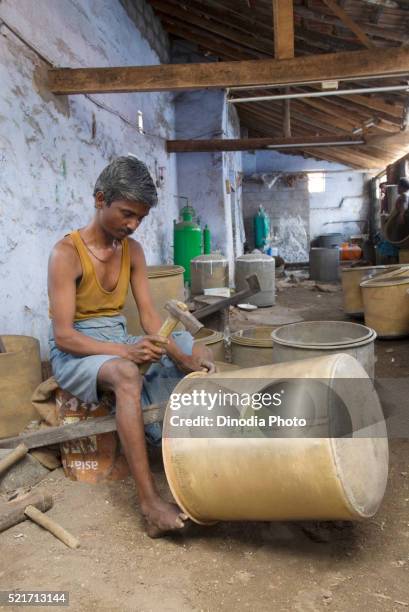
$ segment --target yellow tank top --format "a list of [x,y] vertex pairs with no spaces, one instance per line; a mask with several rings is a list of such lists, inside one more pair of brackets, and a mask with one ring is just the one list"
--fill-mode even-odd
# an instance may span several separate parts
[[69,234],[78,253],[81,262],[82,270],[82,278],[76,290],[76,304],[74,321],[82,320],[95,317],[114,316],[120,314],[124,306],[130,282],[130,257],[128,239],[122,240],[122,255],[120,271],[118,281],[116,287],[111,291],[105,290],[101,285],[96,274],[94,266],[78,230]]

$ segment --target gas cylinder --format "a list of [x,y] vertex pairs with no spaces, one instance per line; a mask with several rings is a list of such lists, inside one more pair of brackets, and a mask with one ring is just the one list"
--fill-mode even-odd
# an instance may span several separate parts
[[254,217],[254,240],[256,248],[262,250],[266,245],[270,232],[270,221],[262,205],[260,205],[257,213]]
[[174,221],[174,263],[183,267],[185,271],[184,274],[184,281],[190,284],[191,280],[190,265],[190,261],[195,257],[203,254],[202,241],[202,232],[199,226],[193,219],[196,215],[195,211],[191,206],[187,205],[181,210],[182,220],[178,222]]
[[204,255],[209,255],[211,252],[211,233],[207,225],[205,225],[205,227],[203,231],[203,239],[204,251]]

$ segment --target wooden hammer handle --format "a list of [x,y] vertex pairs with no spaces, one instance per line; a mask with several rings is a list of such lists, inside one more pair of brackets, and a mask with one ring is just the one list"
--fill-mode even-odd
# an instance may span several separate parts
[[[156,334],[164,338],[169,338],[169,337],[176,327],[179,321],[175,318],[169,315]],[[146,362],[139,366],[139,371],[141,374],[145,374],[153,362]]]
[[61,526],[32,505],[28,505],[25,509],[24,513],[33,521],[45,529],[49,531],[56,537],[69,547],[75,549],[80,547],[80,541],[67,531]]
[[10,468],[14,464],[26,455],[28,451],[28,447],[23,443],[21,443],[8,454],[0,461],[0,475]]

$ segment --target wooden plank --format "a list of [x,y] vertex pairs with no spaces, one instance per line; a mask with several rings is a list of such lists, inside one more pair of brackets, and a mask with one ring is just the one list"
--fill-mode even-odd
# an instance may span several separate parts
[[345,78],[409,73],[409,49],[397,48],[390,48],[306,56],[284,60],[252,60],[236,62],[230,62],[186,64],[168,64],[149,66],[107,68],[49,69],[49,90],[56,94],[67,94],[164,91],[173,91],[269,84],[283,84],[327,80],[335,80]]
[[351,145],[362,144],[362,138],[351,137],[347,135],[343,136],[336,135],[332,136],[322,136],[305,138],[301,137],[296,137],[237,139],[219,139],[197,140],[167,140],[167,152],[201,152],[224,151],[233,151],[248,150],[265,149],[270,146],[279,147],[281,146],[286,147],[291,146],[295,148],[300,148],[300,143],[304,146],[315,145],[319,142],[323,146],[329,146],[328,143],[333,143],[337,141],[347,142]]
[[368,49],[375,48],[375,46],[362,29],[354,21],[346,12],[341,6],[339,6],[335,0],[322,0],[331,10],[342,22],[342,23],[352,31],[364,46],[368,48]]
[[[61,426],[44,428],[33,432],[10,438],[0,439],[0,448],[14,448],[23,443],[30,449],[51,445],[95,435],[116,431],[116,420],[115,416],[105,416],[96,418],[88,419],[71,424]],[[145,425],[163,420],[166,402],[158,404],[154,404],[143,410],[143,417]]]
[[276,59],[288,59],[294,57],[294,23],[293,0],[273,0],[273,16],[274,38],[274,54]]

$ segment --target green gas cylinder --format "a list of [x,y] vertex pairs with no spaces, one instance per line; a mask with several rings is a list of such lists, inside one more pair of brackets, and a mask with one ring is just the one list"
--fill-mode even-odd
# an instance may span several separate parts
[[262,250],[266,245],[270,232],[270,221],[262,205],[260,205],[257,214],[253,217],[254,225],[254,237],[255,247]]
[[182,220],[178,222],[174,221],[174,263],[181,266],[185,269],[184,276],[184,281],[190,284],[191,280],[190,267],[190,261],[195,257],[203,253],[202,246],[202,232],[199,226],[193,219],[195,215],[195,211],[192,207],[187,205],[181,211]]

